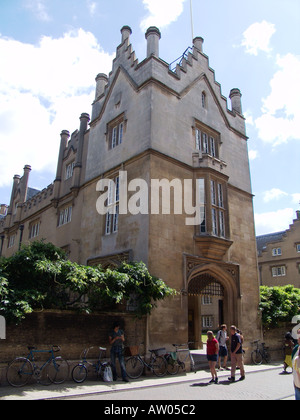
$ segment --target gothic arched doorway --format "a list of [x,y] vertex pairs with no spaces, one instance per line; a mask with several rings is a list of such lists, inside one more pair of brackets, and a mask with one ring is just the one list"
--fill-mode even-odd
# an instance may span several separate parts
[[217,331],[220,325],[224,323],[228,325],[238,323],[238,298],[239,294],[236,285],[233,283],[231,275],[222,268],[214,264],[209,264],[195,267],[187,280],[188,284],[188,335],[189,341],[195,342],[195,348],[202,348],[202,333],[210,330]]

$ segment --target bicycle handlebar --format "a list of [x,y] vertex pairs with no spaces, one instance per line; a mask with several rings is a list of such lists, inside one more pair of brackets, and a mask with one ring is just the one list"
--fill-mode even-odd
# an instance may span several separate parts
[[190,344],[194,344],[198,342],[196,341],[192,342],[189,342],[181,344],[171,344],[175,347],[189,346]]
[[60,351],[61,350],[60,346],[56,345],[53,345],[52,347],[52,351],[55,352],[55,353]]

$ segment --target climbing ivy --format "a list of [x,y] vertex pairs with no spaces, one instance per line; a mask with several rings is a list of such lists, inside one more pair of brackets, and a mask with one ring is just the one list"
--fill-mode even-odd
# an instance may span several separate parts
[[104,270],[101,266],[93,267],[81,265],[67,260],[65,253],[52,244],[41,241],[32,243],[24,247],[11,258],[0,258],[0,314],[4,316],[8,322],[20,322],[28,314],[36,310],[47,309],[59,309],[63,310],[70,309],[91,313],[124,302],[129,301],[137,316],[142,316],[151,313],[157,302],[175,294],[175,290],[167,286],[162,280],[155,277],[150,274],[145,264],[141,262],[122,263],[117,268]]
[[260,289],[261,298],[260,309],[262,312],[262,317],[263,325],[267,327],[277,326],[281,322],[291,322],[292,318],[300,313],[300,289],[296,288],[290,284],[285,286],[279,287],[280,286],[272,287],[262,286]]

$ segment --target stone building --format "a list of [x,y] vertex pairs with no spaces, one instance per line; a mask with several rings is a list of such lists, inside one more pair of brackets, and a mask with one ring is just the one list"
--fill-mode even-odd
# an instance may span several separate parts
[[178,292],[177,296],[158,305],[147,321],[147,345],[160,346],[175,342],[200,341],[204,316],[210,316],[203,309],[203,296],[212,297],[217,302],[216,323],[236,324],[241,328],[248,342],[260,336],[260,321],[258,311],[259,295],[256,245],[245,119],[242,114],[241,93],[237,88],[230,91],[231,110],[203,50],[203,39],[198,37],[173,68],[159,57],[160,30],[152,26],[146,33],[147,57],[139,63],[130,41],[131,29],[126,26],[121,29],[122,36],[109,76],[101,73],[96,77],[96,92],[91,115],[81,114],[80,128],[70,136],[68,131],[62,131],[56,178],[53,183],[42,191],[33,191],[28,188],[29,166],[25,166],[23,177],[15,176],[11,199],[6,218],[1,220],[3,255],[10,255],[17,250],[20,243],[43,238],[65,249],[71,260],[84,264],[110,266],[124,260],[144,261],[152,274],[161,278]]
[[297,288],[300,288],[300,211],[297,211],[297,217],[286,231],[263,235],[257,237],[258,260],[260,280],[260,284],[266,286],[277,286],[292,285]]

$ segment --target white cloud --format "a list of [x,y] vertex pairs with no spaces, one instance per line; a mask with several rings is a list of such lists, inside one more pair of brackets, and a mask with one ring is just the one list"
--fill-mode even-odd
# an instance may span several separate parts
[[294,210],[291,208],[282,209],[277,211],[272,212],[260,213],[261,214],[256,213],[255,216],[256,235],[261,235],[276,232],[287,230],[289,226],[293,221],[295,214]]
[[176,21],[183,11],[183,7],[186,0],[143,0],[143,4],[144,4],[149,13],[142,21],[140,25],[141,29],[145,32],[150,26],[156,26],[161,29]]
[[96,2],[91,0],[87,0],[87,5],[90,15],[93,16],[95,15],[97,8],[97,4]]
[[291,139],[300,139],[300,133],[299,129],[300,125],[300,85],[299,81],[300,67],[300,56],[289,54],[283,56],[277,55],[276,59],[276,63],[279,69],[275,74],[270,83],[271,88],[271,92],[269,96],[263,100],[262,115],[254,121],[258,130],[259,136],[264,142],[271,143],[275,146],[286,142]]
[[26,0],[25,7],[33,12],[37,19],[38,19],[42,21],[50,21],[52,20],[47,10],[46,3],[45,5],[45,0]]
[[300,193],[294,193],[296,194],[292,194],[292,199],[293,203],[298,204],[300,204]]
[[264,20],[265,21],[255,23],[250,26],[243,34],[242,46],[246,47],[246,52],[252,55],[257,56],[259,51],[264,51],[262,52],[270,53],[272,50],[270,46],[270,42],[271,38],[276,31],[275,25]]
[[275,200],[279,200],[284,197],[287,197],[289,194],[279,189],[275,188],[265,192],[264,195],[264,199],[263,199],[265,203],[269,203],[271,201]]
[[26,44],[0,36],[0,54],[1,58],[0,75],[0,153],[1,157],[0,174],[0,186],[11,185],[12,176],[16,173],[21,173],[25,164],[30,164],[35,172],[47,169],[55,172],[61,131],[65,128],[71,132],[79,127],[79,118],[82,112],[91,113],[91,104],[94,98],[95,86],[95,77],[99,72],[108,73],[111,69],[113,57],[102,50],[93,34],[81,30],[65,33],[62,38],[43,37],[37,46]]
[[256,159],[260,156],[258,151],[256,150],[249,150],[249,157],[250,161],[252,161]]

